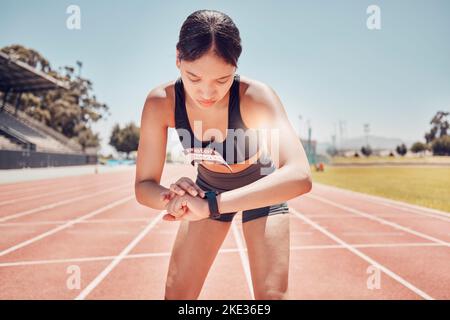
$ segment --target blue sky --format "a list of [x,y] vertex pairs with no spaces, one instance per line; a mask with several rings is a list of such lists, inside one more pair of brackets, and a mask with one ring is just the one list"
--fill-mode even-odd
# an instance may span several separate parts
[[[346,121],[346,138],[364,135],[363,124],[370,123],[371,134],[386,137],[395,137],[410,141],[423,140],[423,133],[429,129],[429,122],[436,110],[450,110],[450,1],[259,1],[147,1],[128,0],[55,1],[0,0],[0,47],[17,43],[37,50],[49,60],[53,68],[65,65],[75,65],[76,59],[83,62],[83,75],[93,80],[95,93],[99,100],[108,104],[112,114],[107,120],[95,125],[94,130],[100,132],[105,152],[111,127],[116,123],[124,124],[131,121],[139,124],[142,107],[148,92],[157,85],[175,79],[180,74],[175,65],[175,48],[180,27],[187,16],[197,9],[214,9],[228,13],[240,30],[243,50],[238,66],[238,73],[267,83],[278,93],[294,127],[306,136],[306,120],[311,121],[312,137],[321,142],[330,141],[338,121]],[[81,30],[66,29],[67,8],[72,3],[81,8]],[[381,30],[370,30],[366,27],[367,7],[374,4],[381,8]]]

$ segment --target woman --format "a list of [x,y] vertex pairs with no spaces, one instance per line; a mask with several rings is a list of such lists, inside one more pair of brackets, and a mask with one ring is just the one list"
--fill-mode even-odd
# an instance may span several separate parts
[[[142,112],[140,138],[137,161],[135,193],[138,202],[154,209],[167,210],[164,219],[168,221],[181,221],[170,260],[164,299],[197,299],[210,268],[228,232],[235,213],[242,210],[243,231],[247,247],[255,299],[288,299],[289,237],[289,209],[285,201],[310,191],[312,185],[309,165],[303,148],[290,123],[280,100],[272,89],[261,82],[236,74],[237,62],[242,50],[239,32],[232,20],[226,14],[212,10],[200,10],[191,14],[182,25],[176,52],[176,63],[181,75],[177,80],[160,85],[149,93]],[[184,176],[167,188],[159,184],[165,160],[168,127],[176,128],[186,153],[198,164],[196,182]],[[246,135],[242,140],[242,133],[252,131],[271,130],[266,139],[246,139],[255,135]]]

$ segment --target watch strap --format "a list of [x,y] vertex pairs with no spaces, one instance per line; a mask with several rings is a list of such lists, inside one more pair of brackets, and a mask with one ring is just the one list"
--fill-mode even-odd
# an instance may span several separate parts
[[218,193],[215,191],[207,191],[206,193],[205,191],[205,196],[208,202],[208,203],[210,214],[209,218],[213,219],[217,219],[220,217],[220,213],[218,209],[217,196]]

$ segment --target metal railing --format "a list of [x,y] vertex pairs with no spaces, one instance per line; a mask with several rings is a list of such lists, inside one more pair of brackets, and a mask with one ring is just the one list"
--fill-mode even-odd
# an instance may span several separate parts
[[16,130],[0,124],[0,132],[15,143],[16,143],[29,150],[35,151],[36,149],[36,145],[28,140],[25,136]]
[[3,110],[7,112],[26,125],[41,131],[45,133],[56,140],[61,143],[75,152],[83,152],[82,147],[76,142],[68,138],[62,134],[56,131],[35,119],[29,116],[24,112],[16,109],[7,103],[6,103]]

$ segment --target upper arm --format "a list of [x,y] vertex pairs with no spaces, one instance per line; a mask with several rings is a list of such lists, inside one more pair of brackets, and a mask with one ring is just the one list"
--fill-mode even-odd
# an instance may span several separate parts
[[146,99],[142,112],[141,118],[140,135],[137,155],[135,184],[145,180],[152,180],[159,183],[160,181],[165,162],[167,141],[168,119],[167,105],[165,95],[160,89],[154,89],[149,94]]
[[252,113],[258,115],[258,122],[257,126],[266,130],[266,139],[269,154],[278,168],[288,164],[293,164],[299,166],[306,172],[310,174],[310,168],[306,153],[299,138],[290,122],[284,107],[280,99],[274,90],[269,86],[258,81],[251,90],[249,86],[249,92],[252,108],[254,108]]

